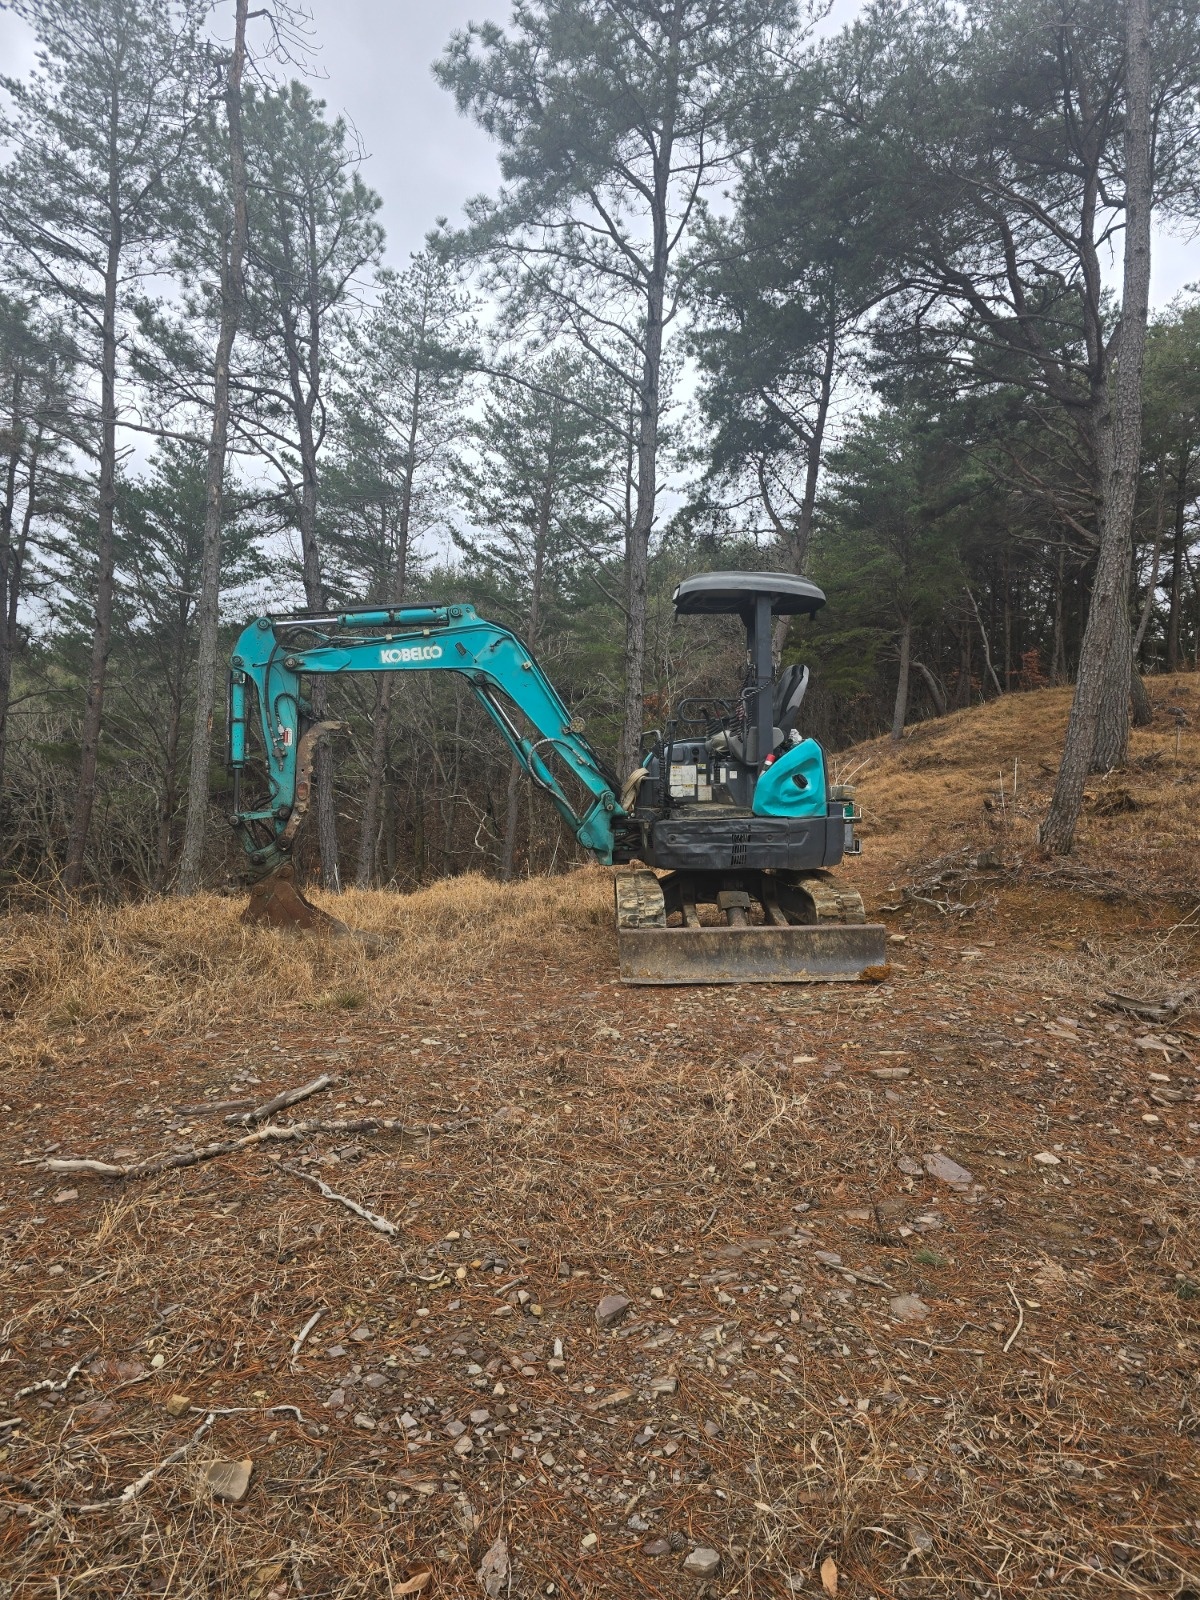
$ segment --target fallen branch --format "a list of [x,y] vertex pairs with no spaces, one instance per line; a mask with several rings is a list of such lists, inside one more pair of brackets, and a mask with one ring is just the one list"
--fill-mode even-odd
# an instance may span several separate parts
[[248,1110],[254,1106],[254,1100],[249,1098],[222,1101],[215,1101],[186,1106],[178,1106],[173,1108],[174,1115],[182,1117],[193,1117]]
[[282,1412],[290,1412],[301,1425],[307,1425],[311,1419],[306,1418],[297,1406],[289,1403],[283,1403],[275,1405],[248,1407],[221,1407],[189,1406],[188,1411],[192,1414],[205,1414],[210,1421],[214,1418],[220,1416],[252,1414],[270,1415]]
[[[108,1500],[86,1504],[71,1504],[60,1508],[80,1515],[100,1512],[128,1505],[159,1475],[169,1467],[184,1459],[213,1426],[216,1413],[209,1413],[191,1439],[126,1487],[119,1495]],[[56,1507],[43,1516],[52,1515]]]
[[324,1314],[324,1308],[319,1308],[308,1320],[301,1329],[293,1343],[291,1350],[291,1360],[295,1360],[307,1339]]
[[76,1363],[61,1380],[46,1379],[17,1391],[13,1398],[15,1402],[33,1394],[45,1392],[63,1392],[78,1374],[84,1370],[84,1363]]
[[212,1143],[195,1150],[123,1165],[86,1158],[50,1158],[41,1163],[45,1170],[60,1173],[88,1174],[118,1178],[144,1178],[170,1170],[188,1167],[268,1141],[291,1142],[303,1140],[316,1133],[398,1132],[413,1137],[422,1137],[467,1126],[466,1122],[453,1125],[430,1124],[422,1126],[406,1125],[397,1119],[364,1118],[348,1120],[316,1121],[280,1125],[270,1124],[236,1139]]
[[1180,990],[1156,1000],[1142,1000],[1137,997],[1117,991],[1109,991],[1101,1002],[1106,1008],[1125,1012],[1156,1022],[1171,1021],[1188,1001],[1192,999],[1200,989],[1200,985],[1190,984]]
[[252,1125],[268,1118],[276,1112],[287,1108],[333,1085],[338,1081],[333,1075],[321,1074],[310,1082],[299,1087],[281,1092],[272,1099],[254,1109],[225,1116],[226,1124]]
[[929,896],[919,894],[912,890],[904,889],[902,893],[905,901],[909,903],[925,905],[938,910],[944,917],[953,914],[965,917],[972,915],[977,911],[979,905],[961,902],[955,904],[948,899],[941,901]]
[[1024,1318],[1021,1303],[1011,1283],[1006,1286],[1018,1313],[1018,1323],[1006,1341],[1003,1347],[1003,1353],[1007,1353],[1023,1328]]
[[398,1226],[385,1217],[371,1211],[352,1199],[333,1190],[322,1180],[295,1167],[285,1164],[283,1170],[317,1188],[323,1197],[341,1204],[378,1231],[392,1238],[400,1235]]
[[870,1273],[848,1268],[843,1265],[831,1266],[825,1263],[821,1263],[830,1271],[857,1282],[882,1288],[890,1293],[894,1293],[894,1287],[881,1278]]

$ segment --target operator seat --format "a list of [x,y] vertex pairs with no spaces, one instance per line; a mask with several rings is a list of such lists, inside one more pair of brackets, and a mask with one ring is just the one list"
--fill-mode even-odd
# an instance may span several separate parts
[[[783,669],[776,683],[773,695],[772,751],[778,751],[795,727],[803,700],[809,685],[810,675],[807,665],[793,664]],[[728,729],[708,739],[708,747],[713,754],[731,753],[739,762],[745,759],[744,740]]]
[[782,670],[775,686],[773,705],[773,718],[781,737],[785,738],[795,727],[801,705],[809,686],[810,674],[807,666],[794,664]]

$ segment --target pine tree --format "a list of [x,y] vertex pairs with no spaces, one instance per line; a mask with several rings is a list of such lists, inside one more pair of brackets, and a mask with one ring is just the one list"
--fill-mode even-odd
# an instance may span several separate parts
[[94,796],[113,614],[114,517],[122,370],[133,303],[144,281],[164,263],[169,236],[169,174],[180,167],[195,125],[197,93],[203,86],[198,40],[201,0],[31,0],[22,9],[34,27],[39,46],[39,65],[27,81],[5,80],[14,107],[1,132],[15,153],[0,182],[0,223],[12,243],[14,263],[30,295],[68,318],[83,364],[95,377],[100,400],[84,438],[96,465],[96,541],[91,659],[83,718],[79,776],[63,871],[67,892],[81,888]]
[[[475,580],[536,654],[555,625],[562,626],[563,610],[581,567],[595,566],[612,550],[620,528],[615,508],[605,503],[617,468],[617,435],[605,416],[613,409],[612,380],[573,356],[557,352],[524,367],[495,389],[473,431],[474,457],[460,468],[463,506],[473,532],[455,531],[455,543],[470,556]],[[520,766],[514,758],[510,766],[500,871],[504,880],[512,877],[518,815]]]
[[728,131],[745,101],[770,92],[770,48],[795,25],[791,0],[517,0],[509,32],[486,23],[457,34],[434,71],[458,102],[499,144],[505,187],[496,203],[479,200],[470,207],[471,246],[488,254],[514,331],[536,325],[543,335],[569,334],[628,391],[634,415],[633,501],[625,560],[625,692],[619,762],[622,772],[636,766],[643,718],[649,548],[656,515],[662,418],[669,396],[663,385],[664,341],[678,314],[688,239],[703,192],[730,173]]
[[212,166],[223,181],[217,207],[219,220],[216,228],[219,318],[212,372],[212,412],[206,475],[205,525],[198,584],[195,710],[190,751],[186,825],[178,877],[178,891],[192,894],[199,886],[208,812],[211,735],[215,697],[222,555],[223,498],[228,452],[231,365],[245,296],[244,270],[249,228],[247,177],[242,115],[249,0],[234,0],[233,38],[224,65],[224,139],[213,139],[218,155]]
[[18,642],[20,610],[27,597],[40,521],[57,499],[59,476],[72,433],[74,351],[60,327],[35,315],[27,301],[0,293],[0,453],[3,475],[0,503],[0,789],[4,783],[13,664]]
[[[372,310],[347,328],[335,386],[334,453],[325,474],[326,573],[331,590],[342,598],[396,607],[406,598],[420,536],[446,519],[448,456],[466,428],[467,377],[472,361],[472,300],[452,267],[430,250],[416,254],[406,272],[381,271]],[[366,780],[362,801],[355,881],[362,888],[371,883],[389,740],[393,676],[379,673],[375,681]]]
[[[181,798],[181,760],[190,692],[194,685],[205,563],[209,550],[209,515],[212,505],[208,449],[199,444],[168,440],[159,445],[148,471],[137,480],[118,483],[116,568],[118,616],[123,647],[118,667],[111,739],[147,753],[148,766],[156,773],[156,822],[149,868],[150,886],[160,892],[168,886],[174,869],[175,834]],[[217,586],[226,592],[265,574],[267,566],[255,542],[260,529],[233,504],[222,484],[223,528]],[[210,771],[205,769],[205,801]]]
[[[240,401],[262,451],[279,477],[284,505],[299,535],[301,580],[309,609],[320,613],[329,601],[319,534],[320,455],[327,436],[328,386],[335,315],[353,300],[361,286],[361,274],[378,260],[384,236],[375,218],[380,202],[357,171],[361,156],[343,119],[326,120],[324,107],[302,83],[247,95],[244,116],[249,192],[249,224],[243,330],[256,370],[240,382]],[[315,768],[316,817],[323,881],[332,890],[340,887],[339,852],[329,751],[320,749]],[[312,709],[319,718],[327,705],[328,681],[318,678],[313,684]]]

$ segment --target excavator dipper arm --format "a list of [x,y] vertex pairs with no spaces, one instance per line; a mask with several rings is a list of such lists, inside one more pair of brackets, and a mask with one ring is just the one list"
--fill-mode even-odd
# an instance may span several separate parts
[[[234,824],[255,870],[261,877],[286,867],[297,828],[307,806],[317,739],[340,725],[312,723],[306,714],[300,679],[354,673],[450,671],[465,679],[532,781],[545,791],[580,843],[604,863],[613,862],[613,821],[625,815],[617,797],[617,785],[526,646],[511,631],[479,617],[470,605],[355,610],[329,616],[261,617],[244,628],[231,659],[229,714],[229,760],[234,782]],[[241,788],[247,761],[249,720],[256,715],[267,768],[268,798],[264,807],[243,810]],[[581,808],[574,803],[550,764],[553,756],[577,779],[587,797]],[[511,711],[514,705],[535,731],[532,737],[522,732]]]

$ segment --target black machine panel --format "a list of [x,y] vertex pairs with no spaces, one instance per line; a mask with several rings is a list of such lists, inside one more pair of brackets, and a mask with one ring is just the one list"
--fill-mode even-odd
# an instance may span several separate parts
[[830,806],[831,816],[806,818],[764,818],[745,815],[724,817],[679,815],[660,819],[650,825],[642,859],[651,867],[676,870],[719,871],[737,868],[811,871],[835,865],[843,859],[846,830],[843,806]]

